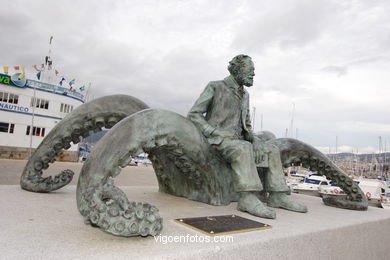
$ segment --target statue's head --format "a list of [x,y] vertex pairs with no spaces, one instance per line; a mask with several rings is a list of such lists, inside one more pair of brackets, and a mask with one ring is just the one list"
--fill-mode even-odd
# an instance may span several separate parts
[[234,78],[236,81],[240,86],[244,85],[248,87],[252,86],[253,84],[253,78],[255,75],[254,71],[255,69],[251,57],[242,54],[234,57],[229,63],[228,69],[230,73]]

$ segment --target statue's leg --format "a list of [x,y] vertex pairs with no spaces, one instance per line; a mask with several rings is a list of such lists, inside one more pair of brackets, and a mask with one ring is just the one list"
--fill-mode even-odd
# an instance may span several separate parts
[[275,146],[271,145],[266,147],[269,153],[269,168],[265,170],[264,186],[266,191],[270,193],[267,205],[271,207],[279,208],[283,208],[289,210],[299,212],[307,212],[307,207],[298,203],[294,202],[287,194],[289,189],[286,183],[285,177],[283,171],[279,149]]
[[263,189],[263,186],[257,174],[257,170],[253,160],[254,156],[252,146],[252,144],[246,141],[233,139],[229,139],[225,138],[221,144],[216,146],[217,149],[221,154],[224,159],[231,164],[232,169],[234,170],[234,174],[233,178],[234,182],[234,187],[237,192],[246,191],[259,191]]
[[276,146],[267,146],[268,154],[269,152],[268,161],[268,168],[265,169],[264,185],[265,189],[269,192],[287,192],[289,191],[289,187],[287,185],[283,171],[280,155],[280,154]]
[[233,177],[235,190],[240,193],[240,197],[237,208],[242,211],[244,211],[257,216],[267,218],[275,218],[275,212],[264,205],[255,194],[263,189],[256,167],[254,160],[254,156],[252,144],[246,141],[229,139],[225,138],[223,142],[215,147],[220,152],[224,159],[230,163],[234,173]]

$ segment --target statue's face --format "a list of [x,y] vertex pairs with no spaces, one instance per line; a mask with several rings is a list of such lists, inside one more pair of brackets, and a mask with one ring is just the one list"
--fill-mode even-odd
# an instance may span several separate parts
[[251,59],[247,59],[244,61],[244,65],[234,77],[238,84],[242,86],[243,85],[249,87],[253,85],[253,79],[255,75],[254,71],[255,71],[254,65]]

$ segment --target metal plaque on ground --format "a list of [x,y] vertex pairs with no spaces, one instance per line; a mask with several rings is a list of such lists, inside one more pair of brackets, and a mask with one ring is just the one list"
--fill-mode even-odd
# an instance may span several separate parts
[[190,218],[185,218],[175,219],[175,221],[181,224],[210,236],[214,236],[245,232],[266,229],[271,228],[271,226],[267,224],[262,223],[235,215],[224,215],[220,216],[213,216]]

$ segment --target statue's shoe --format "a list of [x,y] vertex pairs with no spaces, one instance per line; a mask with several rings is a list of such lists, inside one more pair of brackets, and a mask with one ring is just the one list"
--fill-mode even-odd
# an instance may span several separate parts
[[274,219],[276,218],[276,214],[274,210],[271,209],[266,206],[259,200],[255,194],[249,193],[250,194],[242,195],[240,198],[238,202],[237,209],[241,211],[247,212],[251,214],[256,216],[265,218]]
[[270,207],[277,208],[281,208],[297,212],[306,213],[308,210],[306,206],[295,202],[286,194],[281,192],[271,192],[269,197],[268,200],[267,205]]

